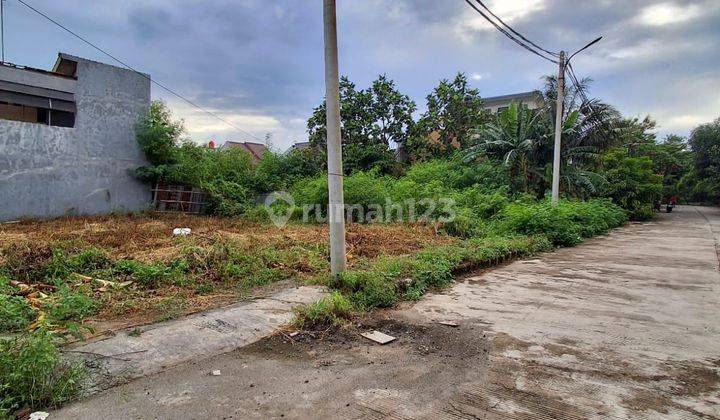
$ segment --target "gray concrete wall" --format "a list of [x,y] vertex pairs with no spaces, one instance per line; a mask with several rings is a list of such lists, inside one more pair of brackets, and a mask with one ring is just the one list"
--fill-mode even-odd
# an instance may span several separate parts
[[77,106],[76,123],[73,129],[4,120],[0,120],[0,220],[10,220],[25,217],[51,217],[69,214],[96,214],[114,211],[132,211],[147,208],[151,197],[148,185],[139,182],[130,174],[134,169],[147,163],[136,144],[134,129],[138,119],[150,104],[150,80],[135,72],[78,58],[76,97]]

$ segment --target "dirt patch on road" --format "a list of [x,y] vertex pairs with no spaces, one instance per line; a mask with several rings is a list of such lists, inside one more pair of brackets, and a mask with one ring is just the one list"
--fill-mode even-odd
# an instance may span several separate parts
[[352,350],[377,345],[368,339],[361,336],[363,332],[377,330],[397,338],[391,344],[381,348],[402,348],[412,354],[423,357],[431,356],[445,358],[457,364],[468,359],[486,360],[490,350],[490,346],[486,331],[476,325],[469,324],[465,326],[453,327],[439,324],[419,325],[386,318],[381,317],[367,317],[356,323],[334,331],[307,331],[291,335],[286,330],[242,349],[243,353],[260,354],[276,354],[295,359],[315,360],[323,355],[335,351]]

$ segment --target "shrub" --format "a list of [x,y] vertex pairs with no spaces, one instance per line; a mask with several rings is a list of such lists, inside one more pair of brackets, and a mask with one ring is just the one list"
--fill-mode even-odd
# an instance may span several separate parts
[[203,187],[208,194],[208,198],[205,209],[208,213],[220,216],[228,217],[239,216],[246,212],[252,206],[251,193],[246,187],[236,182],[228,181],[220,179],[214,182],[206,182]]
[[315,303],[308,306],[302,307],[295,309],[295,325],[300,328],[305,329],[314,329],[340,326],[344,321],[352,316],[353,310],[353,306],[349,300],[339,292],[335,291],[329,295],[324,297]]
[[525,204],[515,203],[506,207],[497,223],[500,232],[533,235],[545,235],[555,246],[571,246],[580,242],[583,237],[589,237],[620,225],[625,221],[626,217],[624,212],[617,206],[607,201],[601,200],[591,200],[587,202],[570,201],[562,200],[554,207],[548,200],[534,204]]
[[630,157],[624,149],[615,149],[604,156],[603,162],[605,169],[604,176],[607,181],[601,188],[601,195],[610,198],[614,203],[627,210],[633,219],[647,217],[647,208],[652,206],[653,201],[661,199],[663,177],[654,173],[653,162],[649,157]]
[[471,209],[463,207],[458,207],[455,213],[455,217],[443,224],[443,228],[448,234],[464,238],[468,238],[477,234],[481,228],[482,224],[480,219]]
[[35,314],[25,298],[18,296],[9,296],[0,294],[0,333],[10,332],[22,330],[32,323],[35,318]]
[[270,152],[265,153],[256,167],[253,181],[255,190],[263,193],[288,189],[297,181],[302,178],[318,176],[321,173],[325,165],[325,158],[322,153],[311,147],[304,150],[293,150],[285,154]]
[[161,101],[156,100],[152,102],[147,112],[139,121],[136,131],[137,142],[140,149],[144,153],[151,164],[156,165],[171,163],[176,159],[176,146],[184,130],[182,121],[172,121],[172,117],[171,113],[165,104]]
[[95,310],[95,303],[91,298],[84,294],[71,291],[67,286],[61,286],[48,300],[43,307],[47,314],[48,320],[52,323],[63,323],[69,321],[79,321],[93,314]]
[[395,304],[397,298],[394,280],[390,274],[379,270],[367,271],[354,271],[350,270],[341,274],[338,286],[342,289],[347,291],[352,301],[362,308],[367,309],[371,309],[381,307],[389,307]]
[[50,407],[54,408],[76,397],[81,389],[81,382],[85,376],[85,372],[81,365],[70,365],[62,361],[58,350],[53,343],[52,337],[42,330],[31,334],[25,334],[8,339],[0,339],[0,407],[0,418],[10,417],[14,411],[24,408],[33,410]]

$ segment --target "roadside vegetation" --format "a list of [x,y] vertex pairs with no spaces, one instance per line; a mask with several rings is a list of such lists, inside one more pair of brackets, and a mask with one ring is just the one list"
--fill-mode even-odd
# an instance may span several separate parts
[[[567,93],[563,130],[561,201],[556,207],[549,203],[552,161],[554,79],[548,78],[540,94],[547,106],[534,111],[514,104],[494,116],[483,109],[479,94],[460,73],[453,80],[442,80],[428,96],[426,110],[417,120],[412,117],[417,105],[386,76],[380,76],[369,88],[360,90],[345,77],[341,84],[345,200],[354,210],[348,214],[348,270],[335,280],[328,275],[327,227],[322,221],[327,212],[327,180],[324,151],[324,104],[319,104],[308,121],[309,149],[287,153],[269,152],[256,164],[241,149],[214,150],[182,140],[183,127],[162,103],[154,102],[138,127],[138,142],[151,164],[135,171],[139,180],[189,185],[209,192],[205,216],[143,214],[64,218],[42,222],[26,221],[0,226],[0,417],[12,415],[18,410],[59,405],[77,395],[84,369],[61,361],[57,344],[104,330],[166,320],[254,296],[284,281],[328,286],[332,293],[315,304],[297,310],[296,322],[299,328],[332,328],[362,312],[420,299],[427,291],[447,286],[459,273],[563,246],[572,246],[625,223],[628,219],[645,220],[653,217],[652,203],[676,194],[684,201],[720,202],[720,120],[696,128],[689,141],[674,135],[658,141],[652,120],[623,118],[611,105],[587,97],[587,81]],[[256,195],[281,190],[293,196],[294,206],[279,203],[275,209],[289,212],[291,222],[282,228],[272,225],[267,209],[254,203]],[[174,227],[191,227],[190,236],[172,236]],[[393,214],[391,220],[371,217],[381,208]],[[449,200],[450,207],[429,204]],[[397,160],[390,145],[398,145]]]

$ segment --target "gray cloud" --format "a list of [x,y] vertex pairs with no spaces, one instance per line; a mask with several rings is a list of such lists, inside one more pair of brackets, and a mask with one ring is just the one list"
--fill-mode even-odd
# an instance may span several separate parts
[[[304,137],[304,120],[323,97],[322,13],[320,1],[274,0],[213,1],[187,0],[127,1],[35,0],[31,3],[90,39],[193,100],[225,116],[259,137],[271,131],[277,146],[284,147]],[[577,73],[594,78],[593,94],[611,102],[628,115],[651,113],[659,119],[660,134],[675,131],[686,135],[694,122],[720,114],[720,82],[716,71],[720,61],[719,42],[720,8],[715,1],[676,1],[672,2],[603,0],[582,3],[570,0],[517,0],[523,7],[513,8],[510,1],[495,2],[499,10],[513,10],[505,16],[517,30],[549,49],[576,49],[599,34],[605,36],[602,42],[575,59]],[[424,97],[441,78],[451,77],[456,71],[481,74],[482,78],[473,82],[485,96],[537,88],[543,75],[556,72],[553,66],[519,48],[494,30],[477,25],[477,14],[462,1],[418,0],[367,0],[338,2],[341,71],[363,88],[380,73],[386,73],[423,108]],[[48,68],[58,50],[106,61],[110,60],[12,2],[6,2],[7,55],[15,63]],[[200,142],[211,136],[220,139],[242,136],[184,106],[156,87],[153,95],[168,99],[186,119],[191,134]]]

